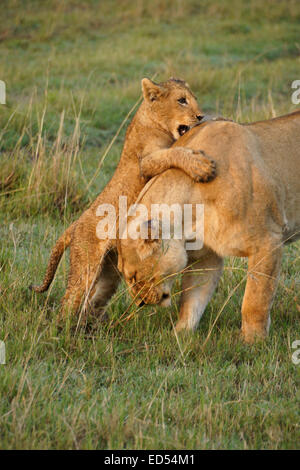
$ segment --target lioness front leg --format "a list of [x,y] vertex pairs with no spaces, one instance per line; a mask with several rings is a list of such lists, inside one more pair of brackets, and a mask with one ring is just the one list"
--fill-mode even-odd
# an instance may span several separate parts
[[183,274],[182,285],[181,304],[178,322],[176,326],[176,331],[184,330],[194,330],[197,326],[202,316],[207,305],[211,298],[221,276],[223,271],[223,259],[213,252],[209,250],[197,263],[193,263],[189,269]]
[[282,250],[281,246],[273,244],[261,243],[262,248],[254,255],[248,258],[248,267],[247,282],[242,307],[242,334],[246,342],[251,343],[258,339],[262,339],[267,336],[270,324],[270,311],[277,286],[280,269],[282,254]]
[[202,151],[198,151],[182,147],[175,147],[177,148],[161,149],[144,156],[140,161],[140,168],[142,176],[149,178],[161,173],[171,168],[179,168],[189,175],[195,182],[207,182],[215,178],[216,174],[216,163]]

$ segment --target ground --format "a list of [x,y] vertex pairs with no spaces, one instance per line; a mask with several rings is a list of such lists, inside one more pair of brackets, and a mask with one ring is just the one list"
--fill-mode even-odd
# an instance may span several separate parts
[[173,76],[185,79],[196,93],[203,110],[246,122],[271,117],[298,109],[291,101],[291,83],[300,77],[300,6],[297,1],[177,0],[83,2],[76,0],[28,1],[10,0],[6,5],[5,20],[0,26],[0,79],[6,81],[7,105],[0,105],[0,277],[0,339],[6,343],[6,365],[0,365],[0,448],[117,449],[290,449],[299,446],[299,366],[292,362],[292,342],[299,339],[300,243],[286,247],[278,293],[273,308],[270,336],[264,344],[245,346],[240,339],[240,309],[244,287],[245,261],[228,259],[225,273],[196,333],[176,337],[172,329],[177,315],[178,283],[172,310],[132,307],[124,283],[109,305],[109,321],[107,325],[95,323],[89,332],[80,326],[74,334],[67,325],[60,331],[56,326],[59,304],[66,282],[68,259],[64,258],[49,294],[39,295],[28,291],[28,284],[42,280],[51,247],[62,230],[86,208],[112,175],[120,154],[127,124],[124,120],[140,97],[140,79],[146,76],[163,80]]

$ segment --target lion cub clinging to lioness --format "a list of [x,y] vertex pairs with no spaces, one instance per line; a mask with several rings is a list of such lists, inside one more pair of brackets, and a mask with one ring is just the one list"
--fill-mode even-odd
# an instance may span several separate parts
[[63,311],[77,311],[86,293],[92,311],[99,313],[116,290],[119,280],[116,258],[115,241],[110,239],[100,240],[95,233],[100,218],[95,215],[99,204],[113,204],[117,213],[119,196],[127,196],[128,207],[133,203],[148,179],[170,168],[180,168],[196,182],[207,182],[215,177],[215,163],[199,151],[180,147],[170,148],[176,139],[201,120],[202,116],[195,97],[185,82],[173,78],[158,85],[146,78],[141,81],[144,99],[128,128],[120,161],[112,178],[103,191],[86,211],[61,236],[52,250],[44,281],[41,286],[32,286],[36,292],[45,292],[52,281],[59,262],[66,247],[70,246],[70,267],[67,290],[63,298]]

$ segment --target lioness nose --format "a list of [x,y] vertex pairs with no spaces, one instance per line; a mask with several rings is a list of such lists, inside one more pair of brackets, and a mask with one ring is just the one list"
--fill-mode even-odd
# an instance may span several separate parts
[[202,120],[204,116],[202,115],[197,115],[196,117],[200,122]]

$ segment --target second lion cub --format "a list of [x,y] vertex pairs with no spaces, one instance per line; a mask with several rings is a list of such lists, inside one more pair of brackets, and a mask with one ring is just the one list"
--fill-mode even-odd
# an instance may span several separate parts
[[116,209],[117,216],[119,196],[127,196],[128,207],[133,204],[141,190],[150,178],[170,168],[179,168],[189,175],[195,182],[207,182],[215,177],[215,163],[201,152],[180,147],[170,148],[176,139],[203,118],[195,97],[185,82],[173,78],[158,85],[145,77],[142,81],[142,89],[144,99],[127,130],[121,158],[113,177],[93,203],[60,237],[52,250],[45,277],[41,286],[31,286],[37,292],[45,292],[51,283],[62,255],[66,247],[70,246],[70,268],[67,289],[62,302],[64,311],[74,312],[79,308],[86,294],[89,306],[96,313],[101,313],[118,286],[119,276],[117,269],[116,241],[110,239],[100,240],[95,233],[100,218],[95,215],[99,204],[112,204]]

